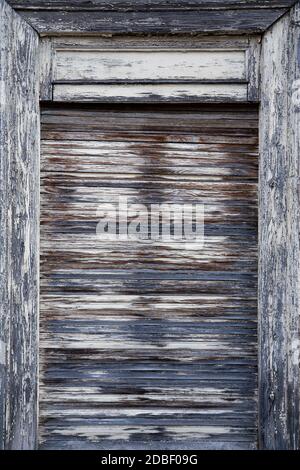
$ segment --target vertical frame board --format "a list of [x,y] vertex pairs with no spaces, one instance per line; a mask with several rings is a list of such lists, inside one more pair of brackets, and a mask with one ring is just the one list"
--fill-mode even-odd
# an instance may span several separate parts
[[39,195],[39,142],[38,37],[37,33],[10,8],[4,0],[0,0],[0,165],[0,333],[0,449],[32,449],[36,447],[37,429],[37,361],[38,310],[38,241]]
[[47,38],[40,39],[39,46],[39,56],[40,72],[39,70],[40,101],[52,101],[53,99],[52,85],[53,75],[53,57],[54,53],[53,48],[53,44],[51,38],[45,37]]
[[300,216],[299,183],[300,137],[300,2],[265,34],[262,46],[262,79],[260,141],[260,252],[259,275],[260,347],[260,447],[268,449],[299,449],[299,419],[300,377],[299,360],[300,338],[299,300],[300,294],[300,249],[299,238]]

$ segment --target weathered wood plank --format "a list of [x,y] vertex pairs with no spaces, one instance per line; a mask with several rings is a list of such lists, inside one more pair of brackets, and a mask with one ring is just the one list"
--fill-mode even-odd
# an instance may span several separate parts
[[73,50],[56,50],[54,81],[82,81],[86,82],[122,80],[127,81],[133,80],[137,82],[145,80],[160,81],[171,79],[178,81],[192,80],[197,81],[208,80],[237,81],[246,79],[246,66],[245,51],[207,50],[209,51],[187,50],[178,51],[166,50],[147,51],[139,50],[112,50],[108,51],[94,50]]
[[0,368],[1,375],[0,386],[0,449],[31,449],[36,446],[37,434],[37,351],[38,307],[38,259],[39,141],[38,70],[38,35],[2,0],[0,4],[0,99],[1,103],[0,130],[0,247],[0,340],[2,352]]
[[286,12],[286,8],[270,8],[256,9],[252,7],[247,9],[206,10],[158,11],[129,11],[125,12],[113,11],[71,11],[43,10],[39,11],[19,10],[22,17],[32,25],[41,35],[75,34],[118,34],[122,33],[129,34],[166,34],[170,33],[205,34],[209,33],[216,34],[251,34],[263,32]]
[[138,102],[146,103],[151,102],[201,102],[246,102],[247,98],[248,88],[247,84],[234,83],[218,84],[203,83],[198,84],[192,83],[180,83],[128,84],[83,84],[69,83],[67,84],[55,84],[53,88],[53,101],[60,102]]
[[299,2],[297,7],[266,34],[262,46],[262,79],[260,147],[261,158],[260,173],[260,258],[259,267],[260,355],[260,439],[262,448],[273,449],[299,449],[300,444],[299,431],[300,377],[299,366],[300,334],[299,311],[300,248],[299,241],[300,218],[299,201],[300,112],[299,99],[300,60],[299,53],[300,27],[295,24],[294,20],[300,10]]
[[[51,106],[42,111],[41,300],[40,347],[41,360],[40,409],[41,449],[96,448],[175,448],[196,449],[209,448],[254,449],[257,441],[257,184],[258,162],[258,115],[256,106],[198,106],[153,105]],[[199,250],[184,249],[180,242],[158,241],[152,244],[100,240],[96,235],[99,203],[117,201],[119,196],[129,197],[129,203],[157,203],[163,201],[205,203],[205,246]]]
[[258,102],[260,98],[260,71],[261,49],[261,38],[254,37],[249,40],[250,44],[246,51],[246,68],[247,66],[246,74],[248,81],[248,102]]
[[54,54],[53,43],[50,38],[47,37],[40,40],[39,51],[39,55],[40,73],[39,77],[40,93],[40,101],[52,101],[53,97],[53,92],[52,87],[54,71]]
[[[103,36],[84,36],[80,35],[62,36],[55,36],[50,38],[53,44],[55,50],[67,49],[72,50],[108,50],[118,49],[117,50],[127,49],[158,50],[162,49],[173,50],[190,50],[194,49],[205,50],[224,49],[228,51],[245,50],[250,45],[251,38],[242,35],[216,36],[190,35],[158,36],[134,36],[126,35],[111,36],[107,37]],[[253,38],[259,39],[261,35],[254,35]]]
[[89,10],[119,10],[124,11],[133,10],[137,11],[146,9],[147,11],[156,10],[186,10],[191,9],[195,10],[208,9],[227,9],[234,8],[239,9],[252,7],[257,8],[272,8],[289,7],[295,3],[295,0],[173,0],[169,2],[161,2],[161,0],[70,0],[12,0],[7,1],[16,9],[37,10],[63,10],[65,11],[78,9],[82,11]]

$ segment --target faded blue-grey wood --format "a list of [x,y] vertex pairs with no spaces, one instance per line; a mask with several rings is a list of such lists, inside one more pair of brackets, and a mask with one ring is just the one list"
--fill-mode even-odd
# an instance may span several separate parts
[[300,445],[299,409],[300,401],[300,289],[299,285],[300,273],[300,197],[299,189],[300,167],[300,28],[299,22],[300,3],[296,7],[270,30],[264,37],[262,45],[262,79],[260,143],[260,260],[259,264],[260,360],[259,374],[260,434],[260,444],[263,449],[299,449]]
[[31,449],[36,446],[37,432],[37,359],[38,317],[38,245],[39,157],[38,49],[38,37],[35,31],[18,16],[5,1],[0,0],[0,449]]
[[230,9],[232,8],[241,9],[256,8],[254,9],[277,8],[288,7],[295,4],[295,0],[172,0],[164,2],[160,0],[70,0],[7,0],[15,9],[35,9],[80,10],[137,10],[144,10],[148,11],[155,10],[181,10],[224,9]]
[[206,32],[220,34],[259,33],[264,31],[283,15],[296,0],[187,0],[176,0],[167,2],[144,0],[114,0],[110,1],[102,0],[92,0],[87,2],[82,0],[64,1],[55,0],[51,1],[35,0],[30,1],[18,0],[10,0],[10,2],[36,30],[43,34],[88,33],[200,33]]

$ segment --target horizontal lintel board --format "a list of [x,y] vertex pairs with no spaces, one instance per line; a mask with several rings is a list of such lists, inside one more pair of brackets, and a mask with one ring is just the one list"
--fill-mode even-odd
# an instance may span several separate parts
[[69,101],[82,102],[105,102],[109,101],[113,102],[132,101],[150,102],[169,101],[213,101],[217,102],[228,101],[247,102],[248,90],[247,84],[169,84],[165,84],[121,84],[117,85],[103,84],[60,84],[54,85],[53,94],[53,100],[59,102]]
[[100,11],[117,10],[126,11],[130,10],[137,11],[145,9],[148,11],[155,10],[189,10],[216,9],[224,10],[234,8],[238,9],[253,8],[257,9],[266,8],[285,8],[293,5],[294,0],[173,0],[170,2],[161,2],[161,0],[68,0],[8,0],[8,3],[18,10],[61,10],[65,11],[76,10],[86,11],[93,10]]
[[20,15],[42,35],[47,36],[51,35],[88,34],[92,35],[103,34],[139,34],[143,35],[152,34],[212,34],[216,35],[223,34],[249,34],[262,33],[287,12],[288,7],[271,8],[273,7],[256,9],[253,5],[248,8],[238,9],[234,8],[228,9],[181,10],[133,11],[105,11],[66,10],[60,11],[55,9],[51,10],[19,10]]

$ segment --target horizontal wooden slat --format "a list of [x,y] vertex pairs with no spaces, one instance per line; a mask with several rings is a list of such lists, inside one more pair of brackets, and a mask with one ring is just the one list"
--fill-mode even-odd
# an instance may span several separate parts
[[[148,318],[158,321],[165,317],[179,320],[185,322],[201,318],[201,322],[213,324],[214,318],[222,313],[222,322],[229,325],[239,322],[243,325],[250,320],[256,322],[256,301],[254,293],[252,300],[249,294],[247,299],[217,295],[213,298],[208,294],[181,294],[140,295],[114,294],[114,301],[112,305],[110,295],[97,293],[88,295],[88,302],[82,300],[80,292],[70,294],[63,299],[58,295],[50,292],[51,286],[51,280],[43,279],[42,284],[45,292],[47,288],[49,293],[42,296],[41,312],[43,316],[51,308],[51,319],[73,319],[79,318],[83,315],[86,320],[92,320],[96,318],[111,321],[112,318],[118,318],[120,314],[126,322],[131,319]],[[240,283],[240,287],[246,284]],[[86,288],[83,284],[82,289]]]
[[175,79],[179,82],[183,80],[241,80],[246,78],[245,61],[245,51],[203,51],[199,50],[185,51],[130,51],[126,50],[116,51],[79,51],[57,50],[55,60],[55,81],[61,81],[80,80],[84,81],[125,80],[160,80]]
[[[99,106],[49,107],[42,112],[41,201],[40,415],[41,445],[42,449],[159,448],[170,449],[183,446],[188,449],[215,448],[247,449],[256,447],[257,319],[257,175],[258,160],[257,109],[251,106],[151,105],[100,105]],[[179,241],[144,243],[99,240],[96,234],[97,210],[101,202],[116,202],[120,196],[128,197],[131,203],[200,202],[205,204],[205,245],[201,250],[185,249]],[[149,227],[140,229],[146,234]]]
[[[74,107],[46,108],[43,112],[43,126],[42,131],[50,127],[54,130],[67,130],[79,132],[99,132],[104,128],[106,133],[111,132],[127,131],[128,127],[137,131],[143,130],[145,137],[154,132],[159,135],[161,130],[168,130],[164,133],[166,139],[176,131],[181,135],[190,133],[195,141],[206,136],[207,130],[218,127],[221,134],[228,128],[255,128],[257,133],[258,119],[256,106],[235,106],[233,110],[227,111],[228,106],[201,106],[201,115],[197,105],[187,105],[180,105],[181,121],[176,118],[178,107],[169,105],[167,112],[163,107],[159,114],[155,113],[156,106],[146,105],[136,113],[131,112],[132,107],[128,105],[121,106],[117,105],[98,106]],[[82,130],[82,121],[84,117],[86,125]],[[201,128],[206,128],[204,133],[200,133]],[[226,119],[224,122],[224,112],[226,112]],[[54,139],[53,145],[57,145]]]
[[122,35],[105,36],[93,35],[62,35],[45,38],[41,37],[41,44],[48,39],[52,43],[55,50],[61,50],[65,49],[72,50],[78,49],[79,50],[105,50],[118,49],[116,50],[131,49],[140,49],[144,50],[163,49],[172,50],[211,49],[242,50],[248,47],[251,40],[260,41],[260,35],[249,36],[239,35],[194,35],[154,36],[138,36],[122,34]]
[[183,84],[150,84],[146,85],[140,84],[136,85],[132,84],[113,85],[105,84],[92,85],[80,84],[64,84],[54,85],[53,96],[53,100],[59,102],[69,101],[90,102],[124,102],[128,101],[141,102],[160,102],[164,101],[183,102],[191,101],[220,102],[227,101],[246,102],[248,97],[248,89],[246,84]]

